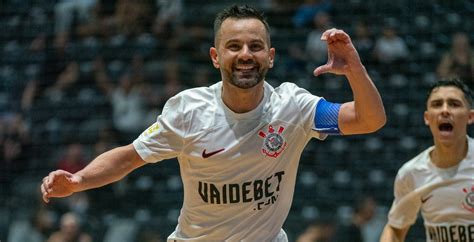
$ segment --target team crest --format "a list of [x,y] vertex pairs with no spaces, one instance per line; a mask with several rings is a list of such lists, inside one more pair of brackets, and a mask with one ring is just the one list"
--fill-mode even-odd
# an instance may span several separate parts
[[467,210],[474,213],[474,187],[473,185],[470,189],[470,190],[467,188],[463,188],[463,192],[466,194],[465,198],[462,203],[462,207]]
[[272,125],[269,125],[267,133],[263,132],[264,131],[259,131],[259,136],[263,138],[264,138],[264,140],[263,145],[261,150],[264,155],[270,157],[275,158],[279,156],[284,150],[286,148],[287,144],[283,137],[281,135],[285,128],[281,126],[279,127],[277,132],[274,131],[276,131],[273,127]]

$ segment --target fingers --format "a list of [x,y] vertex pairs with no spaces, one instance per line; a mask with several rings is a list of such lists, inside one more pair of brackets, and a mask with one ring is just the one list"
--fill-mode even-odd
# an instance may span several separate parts
[[43,181],[40,187],[41,187],[41,191],[43,200],[46,204],[47,203],[49,202],[49,192],[48,192],[49,190],[46,184],[48,180],[48,178],[49,176],[43,178]]
[[316,68],[313,72],[314,76],[316,76],[320,75],[324,73],[330,72],[330,67],[327,63],[326,65],[323,65]]
[[348,43],[350,40],[349,35],[342,30],[334,28],[327,30],[322,34],[321,39],[321,40],[326,41],[327,41],[328,44],[330,44],[336,41],[343,41],[344,43]]
[[52,189],[55,179],[58,175],[62,173],[61,169],[56,171],[54,171],[48,174],[48,176],[44,177],[42,181],[41,188],[42,196],[44,201],[47,203],[49,202],[49,198],[51,195]]

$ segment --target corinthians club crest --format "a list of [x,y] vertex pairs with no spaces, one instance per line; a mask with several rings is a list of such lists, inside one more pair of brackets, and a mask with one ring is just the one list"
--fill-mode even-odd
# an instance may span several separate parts
[[473,185],[470,189],[466,188],[463,188],[463,192],[467,195],[462,203],[462,207],[467,210],[474,213],[474,187]]
[[281,126],[279,127],[277,132],[274,131],[276,131],[271,124],[268,127],[267,133],[263,132],[264,131],[259,131],[259,136],[265,139],[264,140],[264,141],[261,149],[263,154],[270,157],[275,158],[277,157],[283,152],[287,145],[286,141],[284,139],[281,134],[284,130],[285,128]]

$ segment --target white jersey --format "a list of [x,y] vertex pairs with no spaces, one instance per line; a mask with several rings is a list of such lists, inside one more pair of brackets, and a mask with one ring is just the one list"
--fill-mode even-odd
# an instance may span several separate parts
[[196,88],[184,91],[169,100],[155,123],[132,142],[139,155],[147,162],[156,162],[165,159],[177,157],[184,186],[184,201],[175,231],[168,237],[168,241],[287,241],[282,225],[287,216],[292,202],[299,159],[304,147],[313,136],[322,139],[326,136],[314,131],[314,119],[316,106],[320,98],[291,83],[285,83],[275,89],[265,82],[264,87],[264,97],[258,107],[246,113],[234,113],[224,104],[221,98],[222,83],[220,82],[208,87]]
[[401,228],[414,224],[420,210],[424,221],[427,241],[432,242],[474,242],[474,139],[467,137],[468,141],[468,151],[467,155],[457,166],[444,169],[438,168],[432,163],[429,155],[434,147],[429,148],[402,166],[397,175],[395,182],[395,187],[394,192],[395,198],[389,213],[389,224],[394,227]]

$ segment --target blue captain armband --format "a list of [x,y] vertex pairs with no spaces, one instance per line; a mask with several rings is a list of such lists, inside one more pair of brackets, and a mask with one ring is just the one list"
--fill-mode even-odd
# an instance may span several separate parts
[[324,134],[336,135],[340,135],[341,133],[339,129],[338,121],[339,111],[342,104],[336,103],[332,103],[327,101],[321,98],[316,107],[316,112],[314,118],[314,123],[315,131]]

